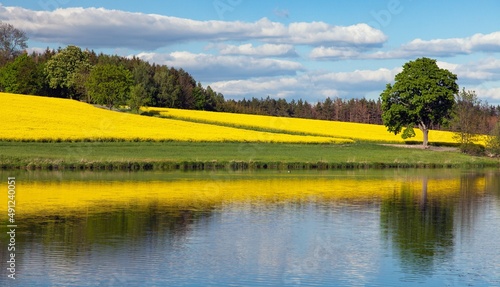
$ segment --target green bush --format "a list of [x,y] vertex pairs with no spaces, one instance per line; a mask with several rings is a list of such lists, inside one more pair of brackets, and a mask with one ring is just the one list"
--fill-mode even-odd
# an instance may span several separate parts
[[466,154],[472,155],[475,156],[480,156],[485,155],[485,147],[484,147],[481,145],[470,143],[464,143],[459,146],[460,151]]

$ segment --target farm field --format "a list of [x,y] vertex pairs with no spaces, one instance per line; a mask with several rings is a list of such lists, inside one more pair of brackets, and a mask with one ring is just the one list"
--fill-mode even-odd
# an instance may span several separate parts
[[[406,142],[398,135],[388,132],[386,127],[382,125],[364,124],[333,121],[316,120],[295,118],[265,116],[216,112],[198,111],[191,111],[178,109],[164,108],[143,108],[144,112],[155,113],[168,118],[215,124],[245,128],[288,133],[327,136],[349,139],[360,141],[400,143]],[[451,132],[430,130],[429,135],[430,143],[451,144],[456,143]],[[421,142],[423,138],[422,132],[418,129],[415,129],[416,137],[407,140]]]
[[[405,143],[400,135],[389,133],[383,125],[377,125],[279,117],[186,110],[161,108],[142,108],[150,114],[157,114],[161,117],[149,117],[106,110],[73,100],[0,93],[0,120],[3,124],[0,128],[0,140],[15,141],[175,141],[202,142],[265,142],[288,143],[334,143],[343,144],[355,141],[364,141],[384,143]],[[431,143],[454,144],[453,133],[441,131],[430,131],[429,137]],[[422,140],[422,133],[415,128],[417,136],[409,140],[418,142]]]
[[[473,157],[453,151],[439,151],[403,148],[379,145],[382,143],[401,143],[402,139],[387,132],[383,126],[286,118],[167,109],[147,109],[156,112],[163,117],[151,117],[107,110],[72,100],[0,93],[0,169],[83,169],[100,170],[123,169],[127,170],[180,169],[188,170],[221,168],[228,169],[264,168],[277,169],[310,169],[388,167],[472,167],[498,166],[498,160],[482,157]],[[440,134],[439,142],[451,143],[447,137],[451,133],[431,133],[431,142]]]
[[48,142],[67,141],[173,141],[196,142],[262,142],[297,143],[349,143],[353,140],[345,139],[338,139],[331,137],[306,136],[254,131],[209,124],[196,123],[180,120],[155,118],[123,113],[97,108],[91,105],[72,100],[64,99],[0,93],[0,140],[15,141],[44,141]]

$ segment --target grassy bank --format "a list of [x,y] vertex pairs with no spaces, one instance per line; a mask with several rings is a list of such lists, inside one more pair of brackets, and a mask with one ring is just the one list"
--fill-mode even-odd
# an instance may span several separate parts
[[54,169],[119,170],[171,170],[175,169],[188,170],[215,169],[320,169],[355,168],[423,168],[491,167],[500,165],[499,160],[482,157],[475,157],[451,151],[438,151],[403,148],[367,143],[360,143],[345,145],[311,144],[234,143],[196,143],[174,142],[86,142],[68,143],[0,142],[0,169]]

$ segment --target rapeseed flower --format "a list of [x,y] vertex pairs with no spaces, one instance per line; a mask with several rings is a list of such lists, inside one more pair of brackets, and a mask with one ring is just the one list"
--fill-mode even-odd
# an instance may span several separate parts
[[[239,127],[253,128],[283,132],[297,133],[348,139],[365,141],[395,143],[404,143],[405,141],[398,135],[388,132],[386,127],[382,125],[354,123],[346,122],[306,119],[296,118],[241,114],[200,111],[195,111],[166,108],[147,108],[147,110],[159,112],[162,115],[174,119],[181,119],[216,124],[221,124]],[[431,142],[447,143],[456,143],[452,132],[431,130],[429,133],[429,138]],[[410,140],[419,141],[423,141],[423,134],[419,129],[415,129],[416,136]]]
[[211,124],[197,123],[180,120],[149,117],[97,108],[91,105],[73,100],[65,99],[0,93],[0,140],[21,141],[158,141],[215,142],[266,142],[289,143],[349,143],[351,140],[328,137],[293,135],[287,134],[255,131]]

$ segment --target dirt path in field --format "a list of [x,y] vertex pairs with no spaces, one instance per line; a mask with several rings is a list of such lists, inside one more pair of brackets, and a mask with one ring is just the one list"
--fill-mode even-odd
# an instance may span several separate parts
[[[457,152],[460,150],[456,147],[436,146],[428,146],[427,150],[435,151],[450,152]],[[415,145],[397,144],[382,144],[383,146],[387,146],[404,148],[423,149],[423,146],[421,145]]]

